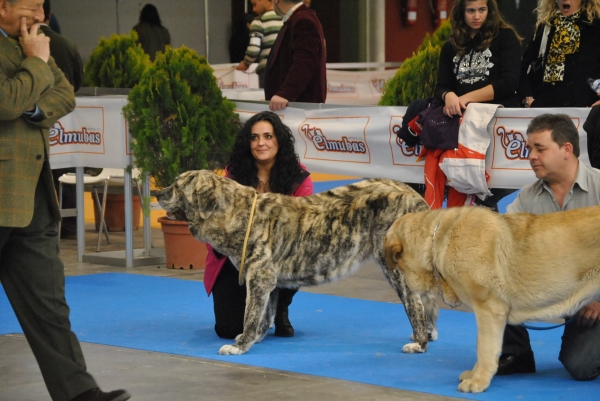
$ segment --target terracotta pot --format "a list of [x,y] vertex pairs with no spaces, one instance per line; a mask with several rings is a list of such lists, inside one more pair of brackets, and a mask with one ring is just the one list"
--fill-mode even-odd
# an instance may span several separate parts
[[[109,231],[125,231],[125,209],[124,194],[111,194],[107,194],[105,217],[105,221]],[[141,208],[139,196],[133,196],[133,230],[137,230],[140,226],[141,214]],[[100,212],[96,204],[94,192],[91,195],[94,206],[95,228],[97,232],[99,230]],[[100,202],[102,202],[102,193],[99,192]]]
[[157,220],[160,223],[164,238],[164,243],[166,262],[167,268],[180,269],[204,269],[208,252],[205,243],[199,241],[193,237],[188,228],[188,223],[183,221],[171,220],[165,217],[162,217]]

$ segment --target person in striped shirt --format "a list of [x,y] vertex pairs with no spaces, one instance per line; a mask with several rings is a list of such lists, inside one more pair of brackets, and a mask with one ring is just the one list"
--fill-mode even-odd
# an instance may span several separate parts
[[275,42],[277,35],[283,24],[282,18],[273,11],[273,6],[270,0],[250,0],[253,6],[253,10],[258,16],[252,23],[250,27],[250,42],[246,51],[244,59],[240,62],[236,68],[237,70],[246,71],[252,63],[259,63],[256,72],[259,76],[259,87],[264,88],[264,75],[269,54]]

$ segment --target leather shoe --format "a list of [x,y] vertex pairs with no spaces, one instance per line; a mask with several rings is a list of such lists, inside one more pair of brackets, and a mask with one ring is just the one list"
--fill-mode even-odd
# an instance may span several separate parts
[[535,373],[536,371],[534,356],[533,351],[522,353],[503,353],[499,359],[498,369],[495,375],[499,376],[523,373]]
[[281,310],[276,314],[275,321],[275,330],[274,335],[281,337],[294,337],[294,329],[289,320],[287,307],[285,310]]
[[103,392],[98,388],[93,388],[81,394],[73,399],[72,401],[125,401],[131,398],[131,395],[125,390],[118,390],[112,391],[108,393]]

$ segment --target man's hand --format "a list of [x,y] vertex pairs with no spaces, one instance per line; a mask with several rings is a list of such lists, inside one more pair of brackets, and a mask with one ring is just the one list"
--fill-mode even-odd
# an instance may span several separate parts
[[593,327],[600,318],[600,302],[596,301],[592,301],[592,302],[580,309],[577,315],[577,325],[583,327]]
[[275,111],[281,110],[287,107],[288,103],[289,103],[288,100],[279,96],[276,95],[271,98],[269,106],[270,110]]
[[236,70],[244,71],[248,70],[249,67],[242,59],[236,68]]
[[27,56],[35,56],[47,63],[50,56],[50,46],[49,48],[50,39],[42,33],[38,33],[40,27],[39,23],[32,25],[28,33],[27,29],[26,20],[24,16],[21,20],[21,36],[19,39],[23,52]]

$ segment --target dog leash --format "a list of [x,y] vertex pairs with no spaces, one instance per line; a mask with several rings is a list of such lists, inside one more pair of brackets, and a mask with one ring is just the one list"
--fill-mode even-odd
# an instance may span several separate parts
[[519,325],[527,329],[540,331],[543,330],[549,330],[558,328],[564,326],[573,322],[577,319],[575,315],[568,320],[561,324],[554,325],[545,327],[531,326],[523,323]]
[[434,258],[434,246],[435,238],[440,224],[439,220],[434,229],[431,246],[433,271],[434,276],[438,286],[438,290],[441,296],[443,303],[452,308],[455,308],[462,305],[462,301],[454,305],[450,304],[445,300],[443,292],[440,281],[440,278],[443,279],[443,276],[439,272],[436,266]]
[[255,193],[251,209],[250,216],[244,240],[242,252],[241,266],[240,267],[238,280],[240,285],[243,285],[245,281],[243,274],[245,264],[246,250],[249,237],[253,220],[258,193],[256,191]]

